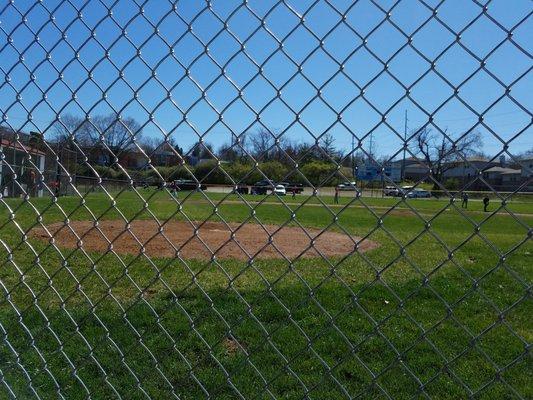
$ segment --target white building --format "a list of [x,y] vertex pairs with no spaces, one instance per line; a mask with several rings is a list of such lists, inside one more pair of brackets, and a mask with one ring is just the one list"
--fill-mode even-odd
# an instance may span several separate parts
[[496,161],[491,161],[485,158],[477,157],[471,157],[464,160],[458,160],[453,162],[448,165],[449,168],[444,171],[443,176],[445,179],[456,178],[460,180],[468,181],[472,178],[478,176],[479,171],[484,171],[490,168],[500,165],[500,162]]
[[532,178],[533,176],[533,158],[526,158],[528,159],[523,159],[519,161],[519,163],[521,167],[521,175],[523,179]]
[[35,149],[30,146],[21,145],[19,142],[9,139],[2,138],[0,142],[0,152],[3,156],[0,166],[0,192],[3,197],[18,197],[26,192],[31,196],[43,197],[43,187],[42,183],[44,174],[45,162],[46,154],[39,150]]

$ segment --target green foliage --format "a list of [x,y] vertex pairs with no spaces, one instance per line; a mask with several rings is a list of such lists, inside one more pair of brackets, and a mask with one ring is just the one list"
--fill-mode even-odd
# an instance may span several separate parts
[[113,179],[117,179],[118,173],[119,172],[115,169],[110,167],[97,165],[93,165],[93,168],[96,172],[101,178]]
[[[172,166],[170,167],[156,167],[154,171],[154,169],[149,169],[145,171],[146,176],[152,179],[159,180],[158,173],[166,181],[171,181],[179,179],[191,179],[191,175],[185,166]],[[193,168],[189,167],[190,171]]]
[[313,161],[303,165],[300,169],[301,171],[313,185],[317,185],[322,183],[332,176],[336,169],[335,165],[329,163],[317,161]]
[[[223,169],[232,177],[234,182],[251,185],[260,180],[265,180],[265,176],[275,182],[283,180],[306,184],[308,179],[313,185],[324,184],[331,185],[352,177],[352,173],[350,167],[341,167],[340,174],[335,174],[336,168],[332,163],[316,160],[306,162],[300,166],[300,171],[306,176],[307,180],[298,173],[296,173],[288,166],[279,161],[268,161],[260,163],[257,167],[250,163],[238,162],[224,163],[219,166],[217,160],[211,160],[200,163],[196,167],[179,165],[173,166],[163,166],[141,170],[127,170],[127,174],[121,170],[114,167],[101,166],[95,165],[94,168],[100,177],[107,179],[128,180],[128,175],[135,180],[144,180],[159,181],[162,177],[166,182],[178,179],[193,179],[192,172],[197,179],[208,184],[231,184],[231,180],[223,173]],[[81,176],[95,176],[89,168],[81,164],[76,167],[76,175]],[[331,176],[327,181],[323,180]]]
[[262,176],[258,170],[251,164],[236,162],[234,163],[230,163],[223,166],[230,176],[231,175],[236,183],[252,184],[262,179]]
[[214,160],[210,160],[201,163],[196,166],[194,170],[194,174],[197,180],[203,183],[214,184],[223,184],[228,183],[227,178],[218,164],[218,161]]
[[259,167],[266,176],[273,181],[279,181],[285,178],[288,172],[288,168],[284,165],[278,161],[269,161],[267,162],[261,163]]
[[447,179],[444,183],[445,188],[451,190],[455,190],[459,189],[460,185],[460,183],[458,179],[456,178],[449,178],[451,179]]

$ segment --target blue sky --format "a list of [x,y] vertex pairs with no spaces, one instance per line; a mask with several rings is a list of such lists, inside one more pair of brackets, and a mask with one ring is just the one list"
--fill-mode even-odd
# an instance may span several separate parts
[[[332,133],[339,148],[349,151],[353,134],[368,148],[371,131],[376,153],[392,155],[400,150],[404,126],[404,114],[407,109],[409,130],[428,122],[428,113],[433,115],[435,126],[455,137],[473,129],[482,132],[484,137],[483,151],[492,155],[502,150],[502,144],[491,135],[491,129],[507,141],[520,133],[510,144],[509,150],[515,154],[533,147],[531,124],[532,95],[531,60],[533,36],[530,0],[495,0],[488,3],[486,14],[480,4],[470,0],[330,1],[295,0],[291,1],[250,0],[246,2],[225,0],[207,2],[198,0],[147,1],[142,7],[133,0],[109,1],[46,0],[41,3],[21,0],[1,3],[0,18],[0,113],[8,124],[17,129],[42,131],[51,136],[50,123],[60,114],[99,115],[118,110],[125,116],[132,116],[144,125],[143,135],[155,137],[170,134],[185,149],[198,140],[198,133],[216,147],[231,140],[231,133],[254,132],[261,124],[297,142],[309,141],[325,132]],[[436,67],[421,79],[432,61]],[[477,114],[482,114],[486,127],[480,124]],[[503,85],[513,85],[507,96]],[[512,42],[505,31],[513,29]],[[484,70],[476,58],[486,61]],[[451,86],[460,87],[456,97]],[[436,17],[430,10],[438,4]],[[410,88],[409,99],[403,86]],[[410,46],[405,35],[413,37]]]

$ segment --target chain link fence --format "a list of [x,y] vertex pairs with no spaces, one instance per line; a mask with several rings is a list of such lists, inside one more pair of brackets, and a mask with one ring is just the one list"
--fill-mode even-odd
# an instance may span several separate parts
[[424,0],[206,1],[13,1],[0,3],[1,216],[0,221],[0,398],[181,399],[291,399],[532,398],[531,319],[533,164],[531,125],[531,1]]

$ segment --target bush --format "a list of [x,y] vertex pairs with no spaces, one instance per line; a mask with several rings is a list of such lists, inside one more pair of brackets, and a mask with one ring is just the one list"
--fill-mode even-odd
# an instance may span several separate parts
[[[118,175],[116,170],[110,167],[97,165],[94,165],[93,168],[96,172],[101,178],[112,179],[117,179],[117,175]],[[94,173],[91,173],[89,176],[93,175],[94,177]]]
[[211,160],[202,163],[196,166],[194,170],[194,174],[196,178],[203,183],[214,184],[222,184],[229,183],[225,175],[220,168],[216,160]]
[[331,179],[328,179],[328,177],[333,175],[337,167],[334,164],[317,161],[313,161],[303,165],[300,170],[313,185],[317,185],[322,183],[327,179],[328,183]]
[[276,182],[283,180],[286,176],[288,172],[287,167],[281,163],[277,161],[269,161],[267,162],[261,163],[259,167],[263,174],[271,180],[271,181]]
[[[460,185],[460,183],[458,179],[456,178],[450,178],[445,181],[444,186],[447,189],[451,190],[455,190],[459,189]],[[438,188],[436,189],[441,189],[439,188]]]
[[255,169],[253,165],[249,164],[236,162],[229,164],[223,166],[224,168],[233,179],[237,183],[252,184],[262,179],[262,176],[257,169]]
[[[184,166],[178,165],[179,166],[165,167],[155,167],[155,171],[153,168],[146,170],[145,175],[152,180],[160,180],[159,174],[166,182],[171,181],[179,179],[192,179],[192,175],[187,170]],[[192,169],[190,166],[189,168],[191,171]]]

